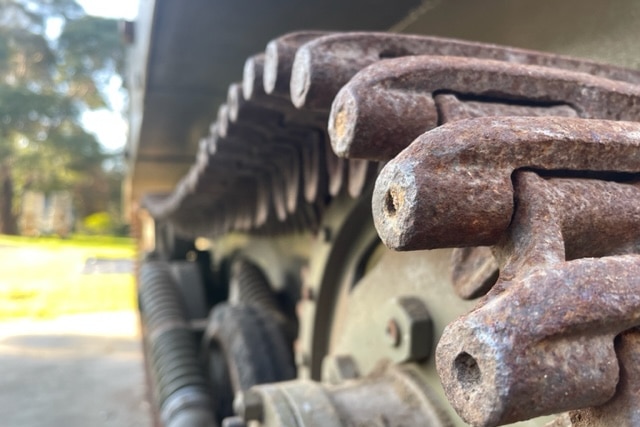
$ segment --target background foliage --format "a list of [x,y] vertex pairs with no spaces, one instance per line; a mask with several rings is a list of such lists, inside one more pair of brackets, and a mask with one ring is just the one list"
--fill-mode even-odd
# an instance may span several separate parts
[[15,234],[17,230],[16,216],[19,212],[21,194],[28,190],[47,192],[66,190],[72,192],[76,217],[83,218],[95,212],[108,212],[115,215],[119,205],[118,191],[122,170],[91,134],[82,127],[81,116],[83,112],[109,106],[105,94],[105,88],[113,76],[123,73],[124,49],[119,36],[117,21],[86,15],[81,7],[72,0],[0,0],[0,234]]

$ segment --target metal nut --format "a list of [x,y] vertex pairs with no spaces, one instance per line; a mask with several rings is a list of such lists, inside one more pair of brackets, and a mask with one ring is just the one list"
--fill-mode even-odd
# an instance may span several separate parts
[[412,296],[395,298],[389,301],[382,313],[387,322],[384,327],[386,339],[390,342],[391,359],[397,363],[425,359],[430,355],[433,344],[433,324],[426,306],[419,298]]

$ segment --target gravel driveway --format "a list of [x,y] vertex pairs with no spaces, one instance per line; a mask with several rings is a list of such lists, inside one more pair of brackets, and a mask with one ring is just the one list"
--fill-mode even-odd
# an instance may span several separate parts
[[151,425],[144,381],[143,359],[139,337],[137,314],[132,311],[64,316],[50,320],[23,320],[0,323],[0,424],[4,427],[85,427],[90,426],[147,427]]

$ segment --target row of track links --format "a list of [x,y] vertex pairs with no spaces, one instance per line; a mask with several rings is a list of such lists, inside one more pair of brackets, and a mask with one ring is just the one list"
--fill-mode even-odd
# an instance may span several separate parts
[[[170,219],[183,234],[217,236],[233,230],[273,234],[316,229],[323,207],[332,197],[345,190],[353,197],[358,197],[378,172],[378,161],[391,159],[417,136],[445,121],[439,113],[431,93],[446,91],[473,93],[477,79],[468,79],[470,70],[487,70],[512,82],[515,70],[544,66],[544,70],[556,69],[569,80],[575,79],[574,72],[586,73],[624,82],[640,83],[640,73],[576,59],[505,47],[429,37],[378,33],[343,33],[299,32],[286,35],[269,42],[265,53],[250,57],[245,64],[242,84],[229,87],[227,103],[220,108],[217,121],[211,126],[211,135],[202,141],[196,163],[169,197],[146,204],[154,217]],[[416,68],[436,68],[441,64],[442,74],[450,77],[445,86],[415,91],[426,84],[423,79],[405,88],[396,84]],[[331,111],[333,99],[347,82],[349,86],[343,90]],[[588,105],[576,114],[593,116]],[[398,111],[387,111],[391,101],[401,106]],[[572,97],[565,90],[556,104]],[[379,72],[369,67],[382,61]],[[473,82],[462,87],[456,79]],[[336,156],[334,151],[341,156],[356,157],[347,160]]]

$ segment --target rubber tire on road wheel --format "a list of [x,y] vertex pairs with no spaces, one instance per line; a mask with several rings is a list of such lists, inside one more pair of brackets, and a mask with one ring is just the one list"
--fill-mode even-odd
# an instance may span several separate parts
[[280,327],[269,312],[255,305],[221,303],[214,307],[210,315],[204,339],[207,370],[212,384],[217,416],[221,419],[233,415],[232,402],[236,392],[246,390],[254,385],[281,381],[295,378],[295,369],[291,350],[287,344]]

